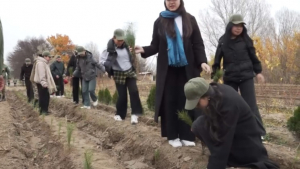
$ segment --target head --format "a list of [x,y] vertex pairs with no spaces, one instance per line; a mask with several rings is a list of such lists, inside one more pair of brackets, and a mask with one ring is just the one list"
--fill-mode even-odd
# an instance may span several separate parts
[[56,56],[56,60],[57,62],[61,62],[61,56],[57,55],[59,56]]
[[181,5],[182,2],[183,4],[183,0],[165,0],[165,6],[167,10],[174,12],[178,10]]
[[25,60],[25,64],[28,65],[32,64],[31,63],[31,62],[30,58],[26,58]]
[[243,18],[242,15],[238,14],[235,14],[231,16],[229,20],[230,23],[232,23],[231,33],[233,37],[236,37],[241,35],[244,29],[244,27],[245,23]]
[[185,94],[186,98],[186,102],[185,109],[188,110],[192,110],[198,107],[200,108],[204,108],[208,106],[209,101],[210,97],[206,94],[209,90],[210,86],[208,82],[203,78],[197,77],[199,78],[194,78],[190,80],[185,84],[184,89]]
[[45,51],[42,53],[42,57],[49,62],[50,58],[51,60],[51,55],[49,51]]
[[79,56],[82,56],[80,57],[86,56],[86,49],[84,47],[80,46],[78,46],[76,50],[77,50]]
[[121,29],[116,29],[114,32],[113,38],[114,42],[115,43],[117,47],[121,47],[123,45],[125,38],[125,32]]

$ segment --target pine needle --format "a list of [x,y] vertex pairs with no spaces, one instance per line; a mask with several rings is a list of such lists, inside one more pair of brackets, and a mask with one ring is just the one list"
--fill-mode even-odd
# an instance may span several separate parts
[[219,82],[219,81],[223,76],[223,71],[219,69],[218,69],[215,74],[213,78],[214,83],[215,82]]
[[84,154],[84,169],[92,169],[92,157],[93,155],[91,151],[86,151]]
[[180,119],[190,126],[192,126],[193,121],[192,120],[190,116],[189,116],[187,111],[183,110],[182,111],[178,111],[178,115],[179,119]]

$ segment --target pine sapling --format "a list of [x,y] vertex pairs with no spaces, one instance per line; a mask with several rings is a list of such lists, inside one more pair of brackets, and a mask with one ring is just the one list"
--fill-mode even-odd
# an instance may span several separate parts
[[84,156],[84,169],[92,169],[92,159],[93,153],[90,151],[85,151]]
[[75,127],[72,123],[68,123],[67,126],[67,141],[69,149],[70,149],[71,145],[71,143],[73,131]]
[[179,119],[180,119],[190,126],[192,126],[193,121],[192,120],[190,116],[189,116],[187,111],[183,110],[182,111],[178,111],[178,115]]

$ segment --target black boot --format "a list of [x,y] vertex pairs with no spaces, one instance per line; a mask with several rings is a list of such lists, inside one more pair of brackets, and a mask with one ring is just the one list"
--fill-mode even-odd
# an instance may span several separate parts
[[34,103],[33,104],[34,108],[37,106],[39,101],[37,100],[39,99],[34,99]]
[[2,101],[6,101],[5,95],[2,96]]

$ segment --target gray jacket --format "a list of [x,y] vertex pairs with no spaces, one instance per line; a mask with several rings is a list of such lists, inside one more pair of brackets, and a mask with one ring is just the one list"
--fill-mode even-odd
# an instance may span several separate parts
[[86,56],[83,57],[79,56],[78,59],[76,68],[73,74],[74,77],[79,77],[80,73],[81,73],[83,80],[88,81],[92,80],[97,77],[97,71],[96,67],[103,73],[105,73],[105,67],[102,65],[96,62],[94,58],[93,57],[92,53],[88,51],[86,51]]

